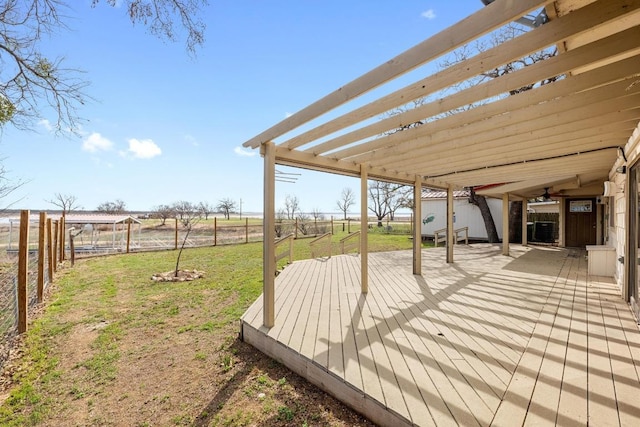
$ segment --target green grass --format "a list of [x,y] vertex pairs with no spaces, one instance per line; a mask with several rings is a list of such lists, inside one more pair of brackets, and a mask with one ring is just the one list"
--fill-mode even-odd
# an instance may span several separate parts
[[[262,243],[189,249],[184,251],[180,268],[206,271],[204,279],[176,284],[155,283],[150,280],[150,274],[174,269],[177,251],[135,253],[81,260],[74,267],[61,271],[56,278],[56,289],[45,312],[31,324],[25,339],[25,354],[15,375],[16,385],[0,408],[0,426],[38,425],[61,411],[60,395],[70,399],[97,399],[117,377],[118,363],[125,355],[119,345],[130,331],[161,331],[167,339],[178,334],[215,334],[236,329],[238,319],[262,291]],[[73,368],[74,379],[61,374],[56,349],[60,344],[68,341],[69,334],[77,327],[95,327],[95,337],[89,346],[90,356]],[[407,236],[371,232],[368,244],[371,251],[410,249],[413,243]],[[226,372],[235,368],[235,358],[228,346],[236,337],[231,335],[221,350],[219,359],[211,359],[203,348],[194,348],[193,358],[200,361],[219,360],[219,369]],[[296,260],[310,258],[309,239],[299,239],[294,242],[294,256]],[[277,411],[279,418],[286,421],[294,416],[296,410],[282,405]],[[338,254],[339,240],[348,234],[340,231],[331,238],[334,252]],[[128,351],[142,353],[149,350],[146,343]],[[284,386],[288,381],[283,377],[277,384]],[[263,378],[258,378],[258,386],[265,386]]]

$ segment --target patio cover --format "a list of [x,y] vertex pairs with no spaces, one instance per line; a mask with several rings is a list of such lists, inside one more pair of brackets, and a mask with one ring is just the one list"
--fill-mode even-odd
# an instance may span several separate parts
[[[625,159],[622,149],[640,120],[640,1],[626,0],[497,0],[481,10],[354,80],[244,143],[245,147],[257,148],[273,142],[275,163],[354,176],[365,170],[369,178],[441,188],[504,184],[491,187],[491,194],[509,194],[524,198],[539,196],[547,186],[559,195],[602,195],[602,185],[615,161]],[[433,64],[444,55],[483,36],[543,7],[550,21],[498,46],[426,76],[400,89],[391,88],[372,102],[354,106],[349,112],[335,116],[327,113],[373,89],[393,86],[393,80],[410,71]],[[459,91],[450,88],[502,65],[543,49],[556,46],[559,54],[529,66]],[[513,95],[509,92],[555,76],[564,76],[556,81]],[[427,97],[417,108],[405,108],[414,100]],[[302,132],[291,132],[305,124],[312,127]],[[398,130],[420,120],[422,125]],[[464,108],[474,103],[483,104],[474,108]]]

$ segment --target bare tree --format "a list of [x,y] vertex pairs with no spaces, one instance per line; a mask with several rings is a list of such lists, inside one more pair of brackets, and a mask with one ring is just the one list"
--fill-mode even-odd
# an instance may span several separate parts
[[174,277],[178,278],[179,272],[179,267],[182,254],[190,233],[200,220],[202,218],[198,217],[199,218],[193,218],[188,222],[184,225],[186,229],[186,232],[179,250],[174,272]]
[[200,202],[197,206],[198,211],[199,211],[201,216],[203,216],[205,220],[208,220],[208,217],[214,210],[213,206],[207,202]]
[[225,199],[220,200],[216,208],[218,212],[222,212],[224,216],[227,220],[230,219],[230,214],[236,210],[236,202],[233,200],[229,198],[225,198]]
[[370,181],[368,187],[369,199],[371,203],[368,208],[376,216],[378,227],[382,227],[382,220],[388,215],[392,221],[395,213],[405,203],[406,197],[406,193],[412,189],[408,186],[379,181]]
[[54,197],[46,202],[54,205],[62,210],[62,214],[65,215],[70,212],[74,210],[81,209],[81,206],[78,205],[76,196],[68,194],[55,193]]
[[[85,91],[88,83],[79,69],[66,66],[62,57],[47,57],[42,51],[42,41],[48,41],[57,31],[67,28],[66,20],[72,7],[79,7],[77,3],[66,0],[14,0],[0,2],[0,101],[0,129],[9,123],[20,129],[30,129],[37,120],[44,118],[42,112],[52,110],[56,117],[52,124],[59,132],[76,131],[80,121],[77,111],[84,103],[91,99]],[[196,19],[202,7],[207,4],[207,0],[104,0],[110,7],[123,6],[132,23],[146,25],[152,34],[167,40],[175,40],[181,33],[186,32],[186,50],[192,54],[204,41],[204,23]],[[92,0],[92,5],[96,6],[101,0]]]
[[166,220],[175,216],[175,213],[174,208],[168,205],[159,205],[155,207],[154,206],[153,213],[154,215],[162,220],[161,226],[164,226],[166,224]]
[[200,217],[200,213],[197,206],[189,202],[185,201],[179,201],[173,203],[172,208],[176,215],[185,228],[188,228],[191,222]]
[[345,187],[342,191],[340,198],[336,202],[338,208],[343,214],[343,219],[346,220],[347,218],[348,211],[351,206],[355,204],[355,195],[353,191],[349,188]]
[[285,211],[287,219],[291,220],[295,219],[300,210],[299,199],[295,196],[287,195],[285,199]]
[[109,214],[121,214],[126,212],[126,203],[120,199],[116,199],[115,201],[104,202],[97,206],[96,210],[99,212]]
[[325,218],[324,214],[320,211],[320,209],[316,207],[312,210],[311,215],[312,217],[315,221],[324,220]]

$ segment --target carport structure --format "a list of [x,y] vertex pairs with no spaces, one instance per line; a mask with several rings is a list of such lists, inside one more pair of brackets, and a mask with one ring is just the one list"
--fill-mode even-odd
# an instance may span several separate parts
[[[543,194],[547,188],[560,197],[600,195],[613,167],[627,162],[625,150],[640,120],[640,1],[626,0],[496,0],[481,10],[347,84],[244,143],[246,147],[259,148],[264,158],[264,291],[261,303],[263,328],[267,331],[275,325],[274,201],[275,165],[279,164],[360,177],[362,228],[366,230],[368,178],[414,185],[414,199],[419,201],[421,186],[447,189],[451,207],[453,190],[466,187],[491,186],[486,193],[503,198],[503,218],[507,218],[508,200],[526,200]],[[393,81],[415,69],[427,69],[445,55],[531,13],[538,13],[543,8],[549,21],[506,42],[435,72],[401,88]],[[534,64],[458,91],[453,87],[530,54],[555,47],[559,53]],[[369,267],[366,233],[362,234],[358,278],[362,295],[368,292]],[[342,115],[330,116],[334,108],[350,106],[357,97],[375,88],[384,93],[371,102],[357,105]],[[413,255],[413,275],[421,275],[423,266],[419,235],[415,235]],[[448,263],[453,262],[453,235],[450,231],[445,258]],[[419,203],[415,204],[415,231],[419,233],[421,216]],[[557,77],[555,81],[520,92],[519,88]],[[313,122],[309,129],[296,134],[294,130]],[[453,230],[452,211],[450,207],[447,227]],[[509,245],[506,238],[501,253],[509,255]],[[406,108],[412,101],[425,98],[414,108]],[[503,237],[508,235],[508,221],[503,222]]]

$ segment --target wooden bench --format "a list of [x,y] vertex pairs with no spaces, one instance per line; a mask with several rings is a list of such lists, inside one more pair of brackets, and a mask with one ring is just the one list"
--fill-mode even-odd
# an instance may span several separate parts
[[[463,240],[468,244],[468,227],[463,227],[454,230],[454,234],[455,236],[454,241],[454,245]],[[441,229],[434,231],[434,245],[437,247],[441,241],[446,245],[446,228]],[[461,233],[465,233],[462,236]]]

